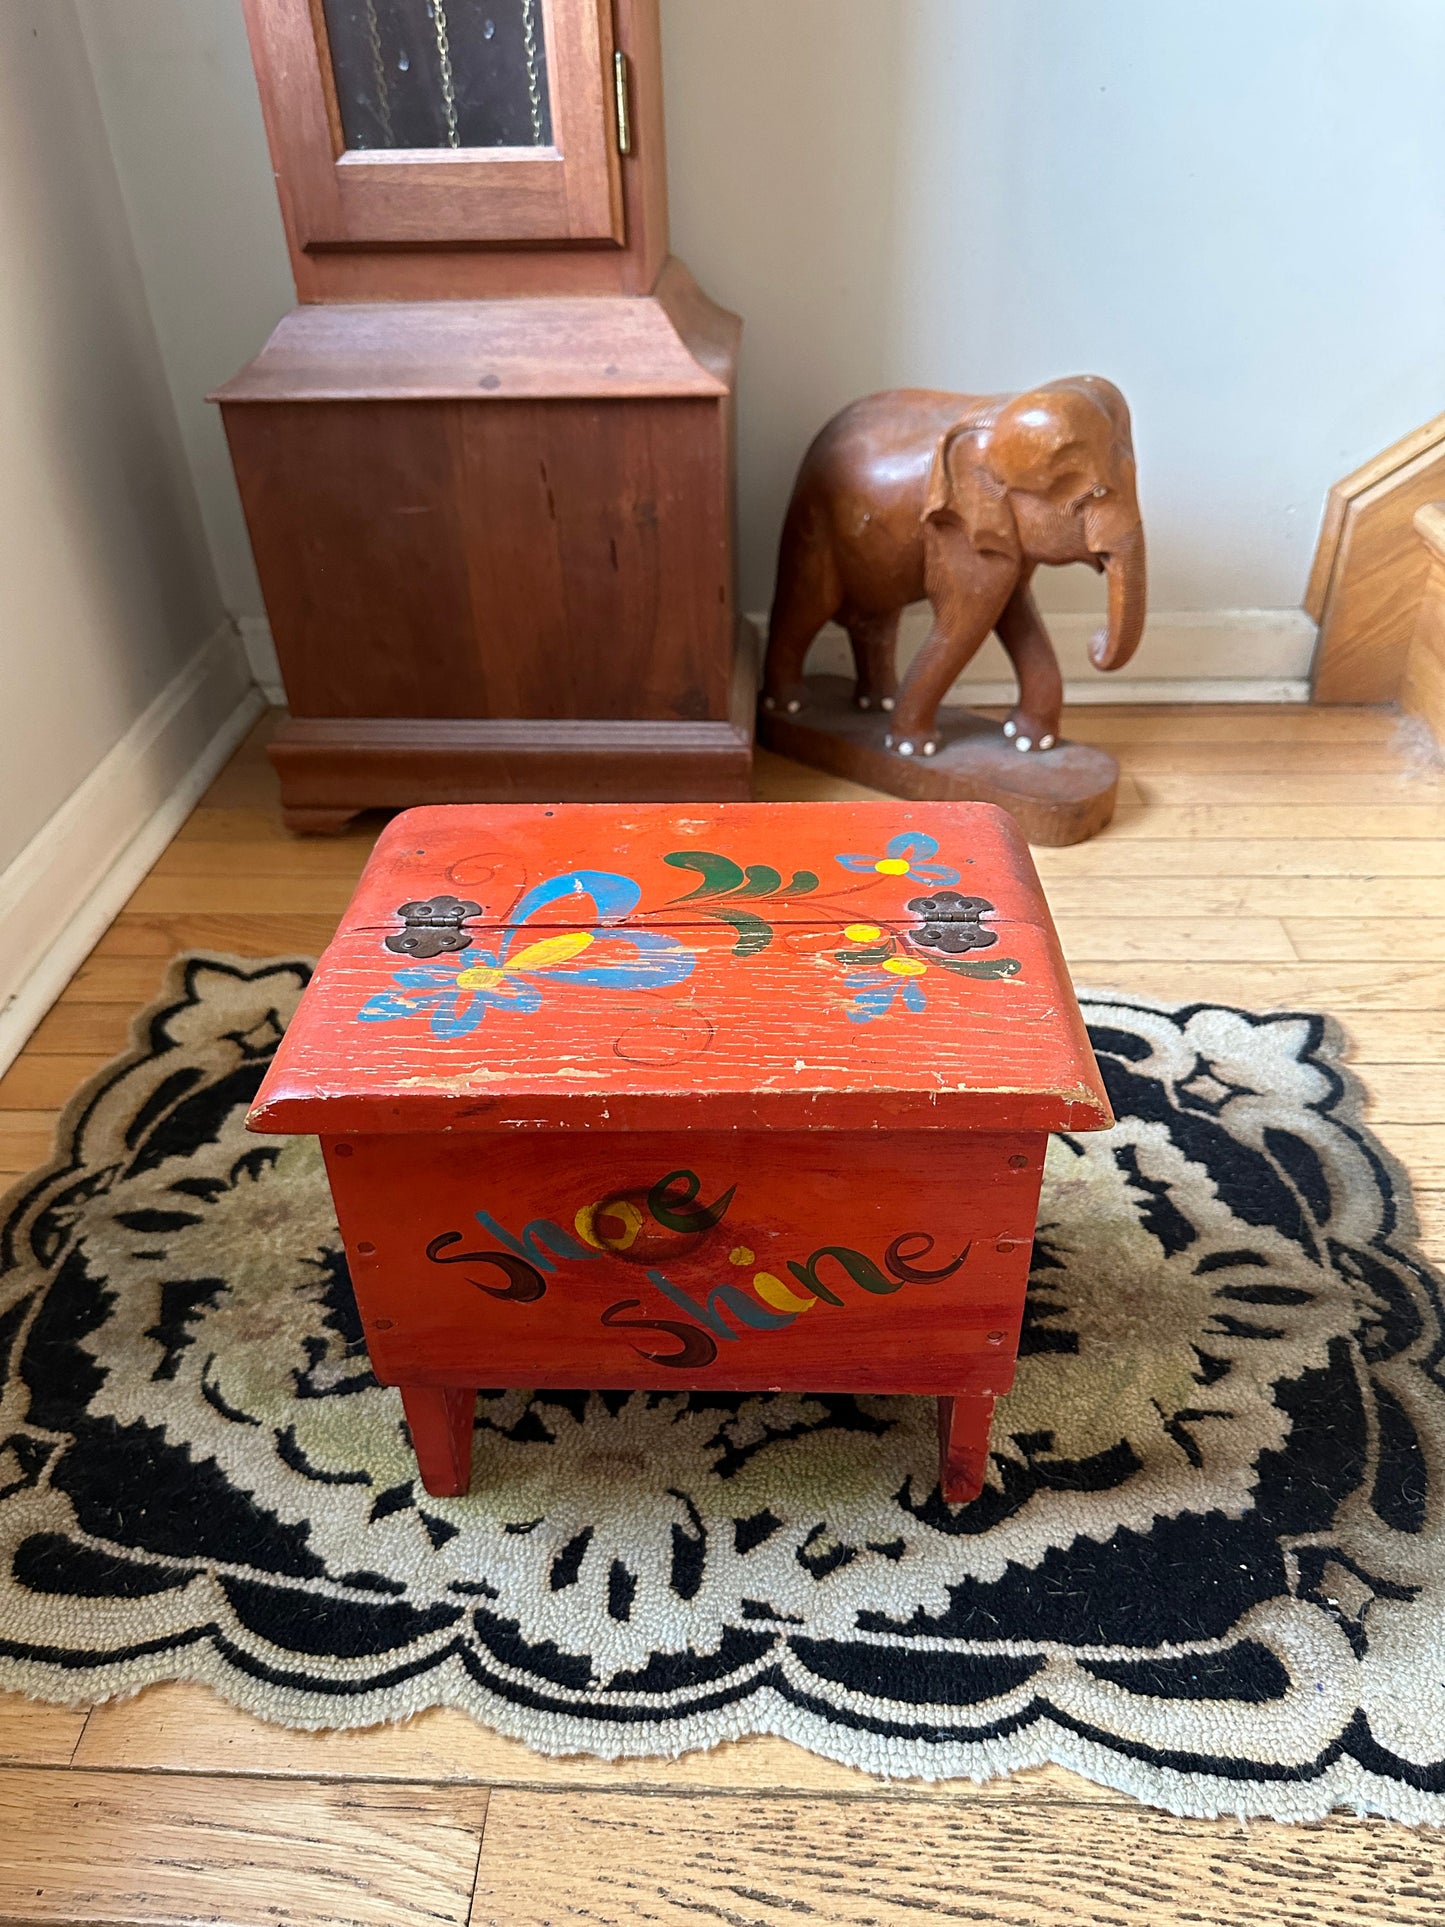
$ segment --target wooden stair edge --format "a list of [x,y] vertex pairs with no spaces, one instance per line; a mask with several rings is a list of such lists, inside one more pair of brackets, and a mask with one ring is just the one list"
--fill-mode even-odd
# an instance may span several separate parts
[[1426,724],[1438,748],[1445,748],[1445,499],[1422,505],[1413,516],[1413,526],[1428,557],[1428,569],[1402,676],[1400,699],[1402,711]]
[[1414,522],[1416,511],[1445,495],[1445,414],[1421,426],[1332,487],[1303,605],[1319,626],[1311,677],[1311,700],[1329,704],[1398,704],[1430,560]]
[[1417,457],[1445,441],[1445,412],[1411,431],[1331,486],[1327,496],[1321,527],[1302,604],[1305,612],[1318,624],[1323,620],[1329,584],[1349,503],[1414,461]]

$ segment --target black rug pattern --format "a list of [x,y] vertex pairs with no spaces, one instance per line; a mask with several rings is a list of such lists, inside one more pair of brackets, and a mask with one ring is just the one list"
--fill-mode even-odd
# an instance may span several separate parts
[[1404,1178],[1365,1128],[1328,1019],[1089,996],[1084,1009],[1119,1122],[1111,1132],[1051,1143],[1016,1389],[997,1409],[989,1484],[974,1504],[951,1509],[938,1493],[931,1400],[502,1390],[480,1394],[472,1494],[432,1499],[417,1480],[397,1394],[371,1378],[315,1145],[246,1135],[242,1118],[309,969],[191,955],[173,964],[166,996],[137,1022],[135,1050],[100,1074],[68,1107],[55,1157],[0,1206],[0,1684],[52,1700],[94,1700],[162,1679],[195,1678],[264,1718],[299,1727],[376,1724],[445,1702],[548,1753],[670,1754],[763,1730],[884,1775],[981,1778],[1049,1759],[1178,1812],[1312,1817],[1337,1807],[1445,1821],[1445,1434],[1440,1279],[1416,1252]]

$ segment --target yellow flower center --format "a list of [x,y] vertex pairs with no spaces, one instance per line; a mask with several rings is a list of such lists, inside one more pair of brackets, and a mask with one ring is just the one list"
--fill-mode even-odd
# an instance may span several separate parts
[[885,858],[877,861],[874,867],[877,872],[886,875],[901,876],[909,873],[909,865],[907,861],[901,858]]
[[855,923],[846,927],[844,934],[848,939],[857,942],[871,942],[881,937],[882,933],[878,926],[866,923]]
[[885,960],[881,967],[894,975],[905,977],[916,977],[925,973],[927,966],[917,959],[899,956]]

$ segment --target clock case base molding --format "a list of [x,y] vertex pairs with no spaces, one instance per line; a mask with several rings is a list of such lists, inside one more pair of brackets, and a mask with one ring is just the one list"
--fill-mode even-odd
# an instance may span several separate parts
[[290,717],[267,748],[280,780],[283,821],[294,833],[337,834],[366,809],[436,803],[549,801],[558,798],[587,802],[741,801],[751,797],[753,730],[758,650],[751,624],[738,623],[730,713],[725,720]]
[[860,711],[853,702],[853,681],[842,677],[807,677],[808,699],[798,713],[761,712],[758,739],[772,751],[874,789],[909,799],[992,803],[1008,811],[1032,845],[1065,846],[1087,840],[1107,826],[1115,810],[1119,771],[1117,759],[1093,746],[1064,741],[1048,752],[1019,752],[1003,734],[1002,726],[966,707],[941,708],[935,733],[941,745],[935,756],[902,757],[885,745],[892,718],[887,714]]

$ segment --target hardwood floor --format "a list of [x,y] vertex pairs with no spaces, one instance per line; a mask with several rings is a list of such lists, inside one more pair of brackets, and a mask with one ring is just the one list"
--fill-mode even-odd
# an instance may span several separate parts
[[[29,1923],[440,1924],[510,1927],[695,1923],[771,1927],[809,1918],[846,1927],[910,1927],[922,1920],[1126,1927],[1263,1927],[1307,1918],[1321,1927],[1408,1927],[1445,1918],[1445,1835],[1341,1816],[1311,1827],[1174,1820],[1050,1767],[987,1786],[882,1784],[767,1737],[668,1762],[548,1761],[445,1710],[372,1732],[306,1734],[269,1729],[193,1686],[163,1686],[94,1710],[51,1708],[0,1695],[0,1927]],[[1445,1260],[1445,774],[1393,714],[1375,710],[1221,707],[1076,710],[1070,731],[1118,753],[1125,770],[1117,823],[1094,843],[1035,855],[1080,987],[1332,1011],[1347,1028],[1376,1131],[1413,1172],[1428,1247]],[[264,955],[316,953],[331,935],[381,818],[334,840],[295,841],[281,828],[261,726],[218,780],[0,1083],[0,1184],[44,1157],[59,1107],[76,1084],[127,1043],[130,1013],[156,993],[167,958],[186,946]],[[758,793],[775,798],[869,793],[763,754]]]

